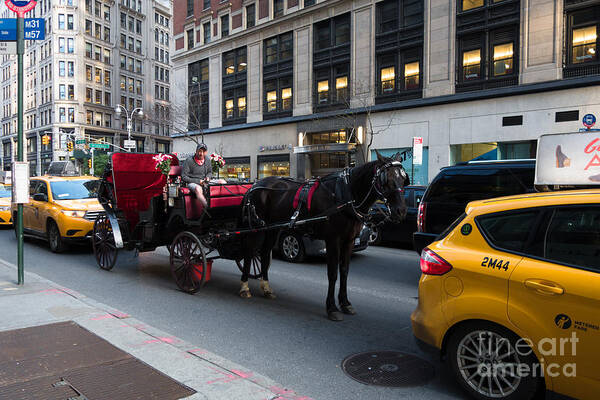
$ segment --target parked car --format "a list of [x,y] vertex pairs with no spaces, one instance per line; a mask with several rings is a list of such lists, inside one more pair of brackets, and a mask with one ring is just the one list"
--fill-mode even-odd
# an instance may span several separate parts
[[572,191],[535,193],[470,202],[463,214],[433,243],[423,250],[420,261],[422,276],[419,283],[418,305],[411,316],[413,333],[426,350],[432,348],[447,361],[456,381],[475,399],[530,400],[545,388],[561,395],[579,399],[598,399],[600,391],[598,364],[600,358],[598,310],[600,306],[600,189],[588,189]]
[[534,192],[535,160],[507,160],[505,161],[472,161],[443,168],[433,180],[426,191],[418,208],[417,221],[417,232],[413,234],[414,249],[419,253],[453,222],[458,217],[463,213],[467,204],[472,201],[511,195]]
[[[308,234],[298,230],[285,230],[280,233],[275,250],[278,255],[288,262],[302,262],[308,256],[322,256],[326,255],[326,248],[325,241],[313,238]],[[367,248],[369,244],[370,229],[364,225],[359,235],[355,238],[353,252],[361,251]]]
[[405,200],[407,207],[407,212],[406,219],[399,223],[395,223],[390,220],[383,222],[384,218],[382,211],[385,207],[384,203],[379,201],[374,204],[370,211],[371,222],[368,225],[371,231],[369,241],[369,245],[377,245],[383,242],[390,243],[412,243],[413,238],[413,234],[417,229],[417,215],[418,207],[426,190],[426,186],[407,186],[405,189]]

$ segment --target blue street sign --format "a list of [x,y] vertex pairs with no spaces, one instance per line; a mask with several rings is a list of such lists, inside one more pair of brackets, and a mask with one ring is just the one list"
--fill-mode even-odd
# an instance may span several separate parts
[[[45,40],[45,20],[42,18],[26,18],[24,22],[25,27],[24,34],[24,40]],[[12,18],[2,18],[0,21],[0,41],[17,41],[16,26],[16,19]]]
[[45,19],[41,18],[26,18],[24,22],[24,40],[45,40]]
[[582,120],[583,124],[586,128],[590,128],[594,125],[596,121],[596,117],[592,114],[586,114],[583,118]]

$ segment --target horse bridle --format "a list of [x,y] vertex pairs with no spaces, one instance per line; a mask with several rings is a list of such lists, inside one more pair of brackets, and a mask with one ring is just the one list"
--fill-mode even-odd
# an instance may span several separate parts
[[[349,202],[355,215],[358,219],[363,221],[369,218],[369,214],[364,214],[359,210],[364,204],[370,196],[373,190],[375,190],[378,199],[383,201],[386,209],[383,211],[384,219],[382,222],[391,219],[391,211],[388,203],[387,196],[397,191],[402,194],[404,192],[404,188],[388,189],[384,191],[382,186],[387,182],[387,175],[382,174],[386,174],[388,169],[394,167],[401,167],[402,174],[406,179],[406,173],[403,168],[402,163],[398,161],[390,161],[377,168],[372,180],[371,185],[369,190],[361,202],[357,205],[355,204],[355,200],[353,199]],[[350,173],[350,168],[345,168],[342,175],[346,184],[349,185]]]

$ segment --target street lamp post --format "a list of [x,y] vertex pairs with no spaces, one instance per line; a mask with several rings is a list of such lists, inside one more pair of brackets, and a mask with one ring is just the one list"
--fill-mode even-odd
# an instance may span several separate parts
[[115,108],[116,117],[119,118],[122,111],[123,110],[125,111],[126,119],[127,117],[127,122],[128,140],[131,140],[132,120],[136,113],[141,117],[143,117],[143,111],[141,107],[136,108],[131,111],[131,114],[129,111],[124,105],[120,104],[118,104]]

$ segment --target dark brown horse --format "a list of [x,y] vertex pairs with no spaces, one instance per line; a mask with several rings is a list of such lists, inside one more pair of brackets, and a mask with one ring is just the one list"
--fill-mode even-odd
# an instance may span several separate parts
[[[313,191],[309,210],[306,204],[299,207],[293,205],[298,198],[298,190],[304,183],[287,178],[270,177],[257,181],[244,199],[244,211],[250,224],[267,226],[289,222],[298,210],[297,220],[325,216],[329,218],[310,224],[298,224],[297,228],[309,233],[314,237],[325,241],[326,245],[329,286],[326,303],[326,309],[329,320],[338,321],[343,319],[342,313],[353,315],[355,311],[348,299],[347,292],[347,280],[350,260],[355,238],[361,230],[370,208],[377,199],[386,202],[391,218],[396,221],[404,219],[406,215],[406,207],[404,199],[404,187],[409,184],[409,178],[399,161],[381,156],[377,152],[377,160],[320,178],[318,186]],[[278,236],[278,230],[266,230],[261,233],[247,235],[243,241],[244,261],[240,297],[251,297],[247,282],[253,256],[258,252],[261,263],[261,288],[265,297],[271,298],[275,297],[268,281],[268,272],[272,251]],[[339,309],[335,301],[335,288],[339,267],[340,285],[338,296]]]

